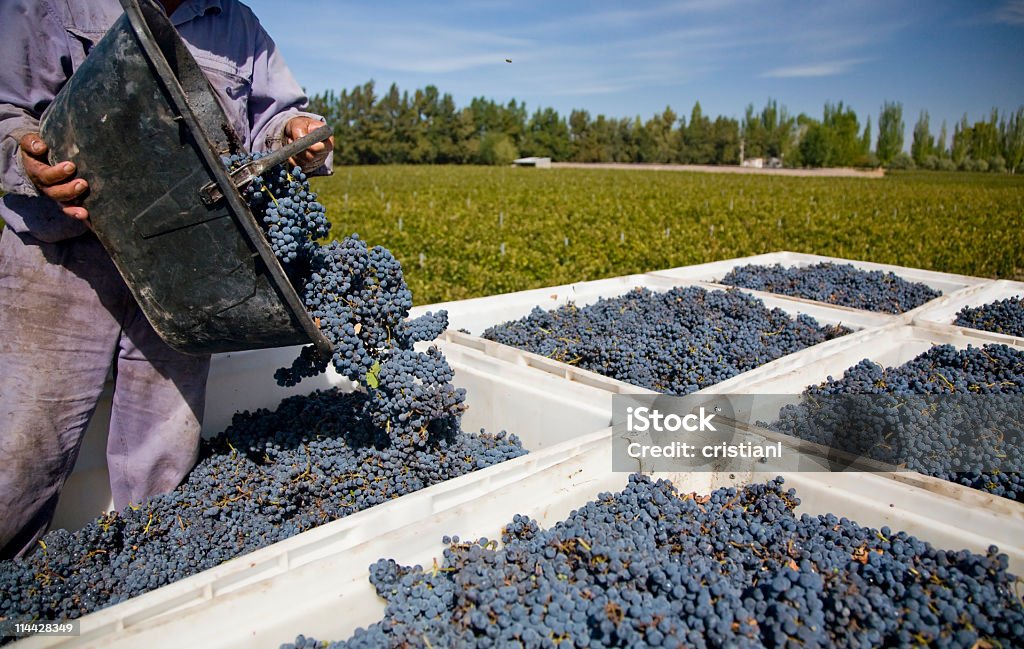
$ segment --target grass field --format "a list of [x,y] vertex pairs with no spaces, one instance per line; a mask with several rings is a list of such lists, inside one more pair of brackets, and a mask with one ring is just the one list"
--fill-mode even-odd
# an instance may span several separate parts
[[390,248],[402,263],[417,305],[685,265],[786,249],[988,277],[1024,279],[1024,178],[989,174],[895,173],[883,179],[790,177],[599,169],[523,169],[483,167],[378,166],[339,168],[334,176],[313,181],[333,223],[334,237],[356,232],[369,242]]

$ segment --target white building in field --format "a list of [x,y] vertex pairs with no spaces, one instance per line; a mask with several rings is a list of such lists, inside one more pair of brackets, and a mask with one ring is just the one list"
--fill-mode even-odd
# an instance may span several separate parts
[[549,168],[551,167],[551,157],[540,157],[532,156],[530,157],[526,157],[514,160],[512,164],[513,166],[524,167]]

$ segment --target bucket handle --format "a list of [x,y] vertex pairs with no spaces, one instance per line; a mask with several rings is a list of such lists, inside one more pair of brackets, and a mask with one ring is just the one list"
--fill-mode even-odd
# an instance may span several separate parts
[[[256,177],[262,175],[266,170],[283,162],[292,156],[308,148],[314,144],[327,140],[333,133],[333,129],[329,125],[325,125],[262,158],[252,161],[240,167],[229,175],[230,182],[240,190]],[[205,205],[210,206],[223,198],[223,192],[214,180],[203,186],[199,191],[200,198]]]

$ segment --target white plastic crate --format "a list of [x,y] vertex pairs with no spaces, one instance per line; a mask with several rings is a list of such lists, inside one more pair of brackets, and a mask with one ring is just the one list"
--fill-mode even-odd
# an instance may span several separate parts
[[[1014,297],[1024,297],[1024,283],[1006,280],[1000,280],[989,283],[967,288],[950,295],[949,299],[935,302],[920,309],[915,315],[914,324],[939,324],[955,327],[954,322],[959,312],[966,307],[979,307],[996,301]],[[963,327],[966,331],[981,338],[985,338],[993,342],[1016,344],[1024,343],[1024,337],[989,332]]]
[[[538,376],[524,368],[506,364],[493,357],[442,340],[437,342],[455,373],[454,385],[467,389],[467,411],[463,419],[463,430],[497,432],[504,429],[519,436],[525,448],[534,452],[607,426],[610,422],[611,398],[585,385],[562,382],[553,376]],[[278,387],[273,377],[274,369],[290,364],[300,348],[280,348],[218,355],[213,358],[208,385],[203,435],[209,437],[225,430],[235,412],[265,408],[273,409],[286,397],[334,387],[347,391],[354,389],[354,384],[331,370],[320,376],[303,380],[299,385],[289,388]],[[54,521],[53,528],[77,529],[112,507],[105,453],[110,404],[109,386],[91,422],[74,471],[63,492]]]
[[[578,452],[519,479],[512,488],[490,490],[400,528],[388,530],[366,529],[371,517],[368,511],[359,540],[334,548],[325,543],[306,561],[282,566],[259,584],[244,585],[225,592],[209,587],[191,594],[203,604],[174,613],[95,629],[79,638],[30,638],[18,647],[104,647],[109,648],[202,646],[211,648],[249,646],[276,647],[301,633],[323,640],[345,639],[359,626],[368,626],[381,618],[384,607],[368,580],[368,566],[380,558],[392,558],[403,564],[429,566],[442,556],[441,536],[455,534],[465,539],[500,538],[501,529],[517,513],[529,515],[547,528],[602,492],[623,489],[628,474],[610,472],[612,443],[609,431],[592,437]],[[794,487],[802,501],[800,511],[816,514],[833,513],[873,527],[887,526],[909,532],[944,548],[983,552],[995,541],[1009,556],[1012,571],[1024,569],[1024,526],[992,512],[968,507],[934,494],[871,474],[786,473],[787,486]],[[718,487],[770,479],[774,474],[707,473],[658,474],[674,481],[681,492],[707,493]]]
[[[857,335],[856,344],[844,349],[817,356],[806,355],[799,358],[793,355],[790,363],[777,363],[746,373],[731,386],[731,391],[738,394],[800,394],[807,386],[823,382],[829,375],[839,379],[845,370],[864,359],[868,359],[886,367],[895,367],[907,362],[936,345],[950,344],[959,349],[992,343],[987,338],[976,335],[973,330],[951,327],[934,327],[915,325],[898,325],[863,332]],[[1024,343],[1012,345],[1024,349]]]
[[[890,272],[908,281],[922,283],[946,295],[965,288],[986,283],[990,280],[968,276],[857,260],[853,260],[812,254],[781,251],[748,257],[731,259],[696,265],[656,271],[651,274],[656,276],[714,283],[718,283],[728,272],[737,267],[750,264],[770,266],[776,264],[786,267],[804,267],[824,262],[839,264],[851,264],[857,268],[870,271]],[[923,305],[902,315],[912,314],[927,305]]]
[[[529,367],[570,381],[616,393],[645,393],[647,389],[537,354],[481,338],[479,334],[488,327],[528,315],[533,308],[555,309],[570,302],[583,306],[591,304],[602,298],[618,297],[636,288],[645,288],[659,292],[682,286],[695,286],[711,290],[723,290],[727,288],[682,280],[654,277],[650,275],[633,275],[604,280],[417,307],[412,316],[443,309],[449,311],[449,328],[443,336],[444,340],[514,364]],[[811,316],[824,325],[845,325],[855,333],[810,347],[767,364],[790,362],[793,357],[816,356],[859,344],[856,337],[859,333],[899,325],[902,319],[891,315],[849,309],[757,291],[738,289],[757,298],[769,308],[779,308],[794,318],[802,314]],[[745,374],[741,374],[704,389],[700,392],[719,392],[731,390],[730,386]],[[458,328],[465,328],[472,333],[460,332]]]
[[[937,344],[950,344],[959,349],[993,343],[986,337],[976,335],[973,330],[939,325],[905,325],[866,331],[856,334],[855,344],[842,348],[833,348],[825,355],[794,355],[742,375],[724,389],[715,392],[750,395],[762,395],[754,411],[741,413],[757,420],[770,422],[776,420],[781,405],[794,402],[806,387],[824,382],[829,376],[838,379],[849,368],[866,358],[885,367],[894,367],[904,364]],[[1024,505],[970,488],[912,472],[897,472],[886,475],[898,481],[953,498],[972,506],[998,512],[1024,521]],[[1015,343],[1015,347],[1024,349],[1024,343]]]
[[663,287],[663,291],[677,284],[671,280],[657,279],[651,280],[647,275],[638,274],[576,283],[469,299],[419,306],[411,310],[410,317],[415,317],[427,312],[444,310],[448,312],[449,330],[464,329],[477,336],[490,326],[527,316],[535,306],[549,311],[572,302],[581,305],[591,304],[601,297],[612,297],[624,294],[635,288],[645,286],[650,288]]
[[[463,419],[463,430],[507,431],[519,436],[529,454],[410,494],[227,562],[219,566],[82,618],[83,635],[104,635],[153,617],[175,615],[188,608],[206,605],[209,599],[262,580],[342,548],[480,496],[490,490],[514,490],[517,483],[530,473],[568,458],[594,443],[595,431],[602,431],[611,423],[611,396],[606,392],[515,366],[477,352],[441,341],[439,345],[455,373],[454,384],[466,388],[468,409]],[[234,411],[276,407],[283,397],[335,386],[346,391],[352,383],[332,372],[284,390],[275,384],[272,371],[293,359],[297,348],[226,354],[216,358],[211,372],[204,434],[215,434],[227,426]],[[92,445],[100,457],[87,458],[95,468],[76,476],[77,483],[106,496],[91,503],[92,510],[72,512],[83,524],[110,507],[102,443]],[[98,411],[94,433],[104,429]]]
[[[678,287],[696,286],[709,290],[723,290],[730,287],[709,284],[692,278],[678,278],[651,273],[624,276],[450,302],[419,306],[411,311],[411,318],[429,311],[447,310],[450,330],[465,330],[474,335],[479,335],[489,327],[527,316],[536,307],[546,310],[553,310],[570,303],[583,307],[592,304],[603,298],[613,298],[621,296],[634,289],[646,288],[660,293]],[[737,289],[760,298],[769,308],[778,307],[794,315],[807,314],[826,324],[842,323],[854,329],[858,329],[884,325],[896,319],[893,315],[868,312],[746,289]]]
[[[449,330],[443,334],[444,340],[512,364],[531,368],[578,384],[603,390],[613,394],[653,394],[655,391],[543,356],[468,334]],[[890,329],[904,326],[897,321],[887,325],[866,329],[789,354],[752,370],[740,374],[698,391],[698,394],[740,393],[746,384],[748,375],[765,372],[770,373],[784,372],[787,368],[801,367],[811,360],[849,349],[856,349],[873,339],[881,329]]]

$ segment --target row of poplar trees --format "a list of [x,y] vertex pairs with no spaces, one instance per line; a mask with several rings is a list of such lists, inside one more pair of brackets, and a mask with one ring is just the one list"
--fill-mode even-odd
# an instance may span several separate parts
[[649,118],[611,118],[575,108],[566,118],[550,107],[528,112],[525,103],[512,100],[504,105],[483,97],[472,99],[468,106],[457,107],[451,95],[431,86],[409,93],[392,84],[386,93],[378,93],[373,81],[349,89],[313,95],[310,109],[325,116],[336,129],[336,162],[343,164],[469,163],[478,164],[506,164],[520,156],[543,156],[558,161],[738,165],[743,159],[764,158],[792,167],[878,166],[1009,171],[1020,170],[1024,156],[1024,107],[1005,115],[994,109],[987,119],[969,124],[966,116],[956,125],[950,138],[944,122],[937,135],[932,133],[928,112],[919,114],[908,155],[905,151],[903,107],[899,102],[884,102],[877,121],[877,136],[873,135],[870,116],[863,125],[852,107],[826,102],[821,119],[802,114],[794,116],[772,99],[759,110],[748,104],[742,119],[705,115],[698,101],[686,117],[669,108]]

